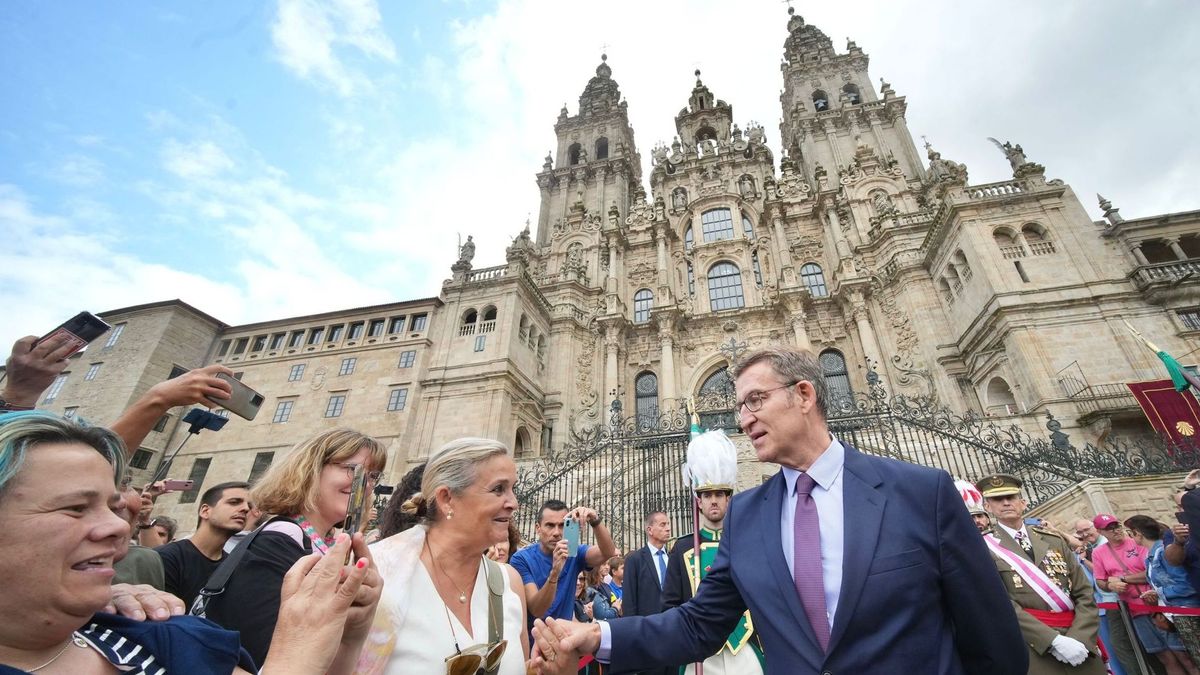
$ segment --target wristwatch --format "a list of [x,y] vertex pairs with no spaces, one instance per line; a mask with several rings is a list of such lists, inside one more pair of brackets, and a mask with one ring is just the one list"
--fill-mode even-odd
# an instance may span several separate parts
[[597,513],[595,520],[589,520],[588,525],[593,528],[597,526],[602,523],[602,518]]

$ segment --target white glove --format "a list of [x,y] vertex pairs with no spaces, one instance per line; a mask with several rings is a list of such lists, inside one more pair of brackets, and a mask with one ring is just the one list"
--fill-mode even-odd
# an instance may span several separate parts
[[1059,635],[1053,640],[1049,650],[1052,655],[1057,659],[1062,662],[1072,666],[1077,666],[1083,663],[1087,659],[1089,652],[1085,645],[1076,639],[1063,635]]

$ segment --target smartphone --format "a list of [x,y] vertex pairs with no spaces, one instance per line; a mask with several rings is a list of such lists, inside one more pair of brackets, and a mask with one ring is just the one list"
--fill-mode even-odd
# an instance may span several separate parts
[[1186,525],[1190,525],[1189,521],[1188,521],[1186,512],[1175,512],[1175,518],[1178,523]]
[[186,480],[168,479],[163,481],[163,486],[164,492],[181,491],[187,491],[192,489],[194,484],[194,480]]
[[[346,516],[342,528],[345,533],[352,536],[354,533],[361,532],[367,523],[370,504],[368,497],[369,492],[367,486],[368,472],[365,464],[361,464],[356,467],[352,481]],[[353,555],[353,551],[349,551],[344,562],[348,565]]]
[[1038,518],[1026,518],[1023,522],[1027,525],[1038,526],[1042,526],[1042,519]]
[[215,376],[230,384],[232,390],[230,398],[224,400],[207,397],[209,401],[234,413],[247,420],[253,420],[258,413],[265,399],[262,395],[228,374],[219,373]]
[[111,326],[91,313],[84,311],[69,319],[49,333],[38,340],[38,343],[60,335],[65,336],[71,345],[71,350],[64,357],[68,357],[84,349],[89,343],[109,330]]
[[568,542],[568,549],[567,556],[571,558],[575,557],[578,553],[580,542],[580,529],[578,521],[568,517],[564,523],[564,529],[563,538]]

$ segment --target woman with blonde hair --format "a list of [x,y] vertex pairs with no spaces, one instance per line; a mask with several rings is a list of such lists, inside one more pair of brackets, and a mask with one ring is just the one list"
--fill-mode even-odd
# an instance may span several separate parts
[[515,570],[484,557],[484,551],[495,542],[506,539],[517,502],[515,495],[516,467],[504,443],[482,438],[463,438],[447,443],[432,454],[425,465],[420,491],[404,502],[404,509],[419,517],[419,524],[370,546],[385,583],[381,606],[359,662],[358,674],[451,674],[524,675],[528,650],[524,588]]
[[[353,430],[340,428],[321,433],[300,443],[287,455],[273,464],[251,491],[251,501],[265,514],[271,515],[253,539],[222,593],[212,597],[206,609],[206,616],[223,627],[240,632],[242,643],[257,663],[262,663],[268,653],[279,607],[280,589],[285,573],[301,557],[313,553],[324,555],[333,546],[336,527],[346,518],[352,481],[357,468],[364,465],[368,476],[368,489],[377,482],[386,464],[386,450],[376,439]],[[339,654],[339,664],[344,660],[353,663],[358,654]]]

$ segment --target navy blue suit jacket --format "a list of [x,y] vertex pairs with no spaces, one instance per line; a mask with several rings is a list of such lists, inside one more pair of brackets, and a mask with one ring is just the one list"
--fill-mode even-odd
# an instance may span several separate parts
[[662,590],[659,584],[657,566],[647,546],[643,546],[625,557],[625,571],[623,583],[623,615],[628,616],[646,616],[663,611]]
[[658,615],[611,620],[613,672],[642,670],[655,666],[700,661],[717,651],[747,607],[762,641],[768,675],[895,673],[903,675],[1011,675],[1028,672],[1028,654],[1014,612],[985,545],[946,472],[863,454],[846,444],[843,480],[845,542],[842,585],[827,654],[821,652],[805,614],[781,548],[780,518],[786,487],[782,471],[758,487],[733,497],[716,561],[691,601]]

